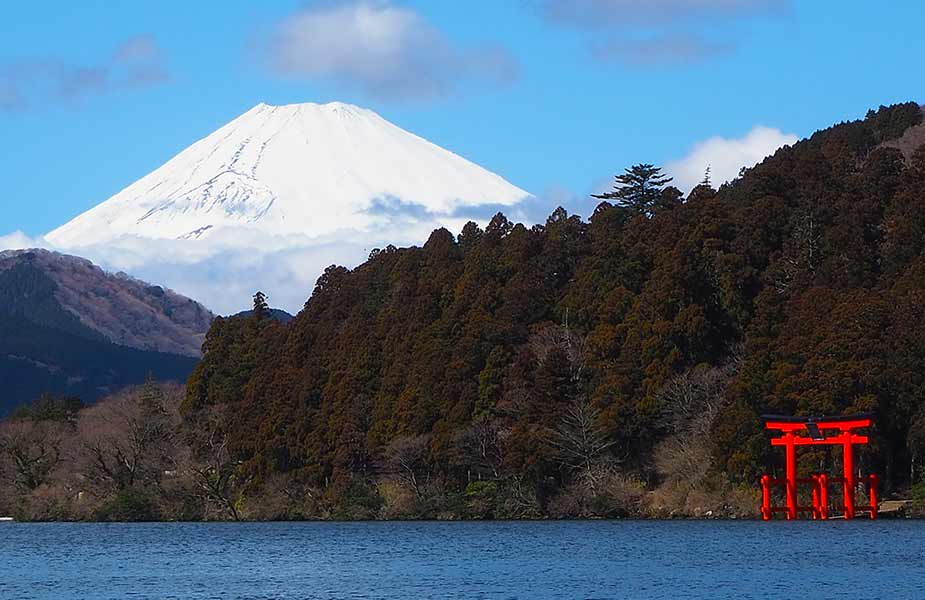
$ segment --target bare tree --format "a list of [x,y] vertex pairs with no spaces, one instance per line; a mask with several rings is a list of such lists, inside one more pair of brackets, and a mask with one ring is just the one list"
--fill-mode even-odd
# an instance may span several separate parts
[[176,465],[172,453],[174,446],[174,424],[165,391],[149,381],[143,388],[128,391],[85,410],[78,422],[77,430],[84,473],[90,481],[120,489],[141,485],[159,485],[165,471],[172,469]]
[[737,368],[737,362],[732,362],[722,367],[713,368],[705,367],[697,367],[684,372],[670,379],[656,395],[661,407],[662,413],[672,432],[677,433],[683,432],[697,434],[707,433],[726,404],[725,392],[730,378]]
[[503,512],[506,518],[523,519],[535,519],[543,514],[536,494],[536,486],[525,483],[522,475],[514,475],[504,485]]
[[496,421],[482,420],[474,423],[464,430],[460,431],[455,437],[454,444],[459,464],[470,472],[474,470],[479,480],[483,475],[495,479],[500,478],[500,471],[503,460],[504,439],[507,433]]
[[780,294],[786,293],[797,280],[804,276],[813,276],[821,260],[821,246],[822,232],[810,210],[805,209],[799,214],[797,222],[793,226],[791,237],[785,241],[783,254],[778,265],[778,275],[775,279],[776,291]]
[[386,471],[410,487],[419,498],[423,498],[425,487],[429,480],[430,472],[428,461],[431,435],[427,434],[416,436],[404,436],[395,438],[388,446],[386,450]]
[[697,367],[675,376],[656,394],[662,408],[662,413],[672,433],[655,448],[655,465],[661,474],[671,479],[688,481],[693,484],[699,483],[709,472],[712,462],[712,451],[708,441],[711,430],[728,403],[727,388],[738,367],[739,362],[735,354],[733,360],[721,367]]
[[593,491],[596,487],[600,473],[598,468],[605,457],[606,451],[616,443],[609,439],[604,429],[599,423],[600,411],[592,406],[584,396],[573,401],[565,410],[560,423],[553,432],[550,442],[557,452],[557,458],[560,463],[572,470],[579,472]]
[[191,433],[189,443],[192,448],[191,456],[184,469],[191,478],[203,503],[236,521],[242,520],[237,504],[239,498],[238,487],[238,473],[240,462],[234,460],[229,451],[225,423],[225,407],[217,406],[204,409],[194,418],[192,426],[188,429]]
[[0,423],[0,454],[4,458],[8,468],[4,470],[8,473],[12,484],[23,491],[32,491],[47,482],[52,472],[62,460],[62,441],[66,433],[67,425],[58,422],[21,420]]
[[543,364],[553,351],[560,350],[564,353],[569,363],[573,381],[580,381],[584,365],[584,341],[581,337],[570,330],[567,320],[563,326],[547,325],[536,331],[531,335],[528,341],[529,347],[539,364]]

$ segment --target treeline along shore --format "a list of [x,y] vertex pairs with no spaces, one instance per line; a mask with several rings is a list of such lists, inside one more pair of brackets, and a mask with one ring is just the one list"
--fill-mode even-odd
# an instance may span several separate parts
[[[380,249],[354,270],[332,266],[324,272],[300,314],[288,324],[273,318],[261,293],[250,314],[214,320],[203,345],[203,357],[185,386],[144,385],[85,407],[65,398],[46,397],[0,424],[0,514],[36,519],[513,519],[708,516],[757,517],[759,475],[781,467],[760,420],[761,413],[804,415],[876,414],[876,426],[858,467],[881,474],[882,495],[925,501],[922,467],[925,439],[925,135],[920,105],[908,103],[873,110],[863,120],[835,125],[777,153],[716,190],[709,177],[685,196],[656,165],[640,164],[624,170],[587,221],[558,208],[543,225],[528,227],[497,214],[484,229],[471,222],[457,235],[437,229],[422,247]],[[838,454],[824,449],[801,452],[800,473],[840,470]]]

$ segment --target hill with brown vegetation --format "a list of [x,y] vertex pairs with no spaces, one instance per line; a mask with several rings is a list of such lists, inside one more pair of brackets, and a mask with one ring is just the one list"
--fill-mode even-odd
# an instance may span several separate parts
[[159,287],[146,284],[123,275],[111,275],[84,259],[41,250],[0,252],[0,372],[1,377],[0,415],[18,404],[26,403],[47,392],[79,396],[88,403],[127,385],[142,383],[149,372],[164,380],[184,380],[195,365],[204,335],[214,315],[194,301]]
[[[110,342],[136,349],[197,357],[201,355],[201,343],[214,315],[199,303],[167,289],[137,280],[123,273],[109,274],[86,259],[39,249],[0,252],[0,275],[11,270],[34,270],[50,280],[54,286],[49,298],[42,297],[43,302],[54,302],[77,319],[82,326],[97,333]],[[0,294],[11,297],[20,292],[9,278],[2,280]],[[18,308],[18,314],[42,324],[42,318],[35,313],[29,314],[29,302]]]

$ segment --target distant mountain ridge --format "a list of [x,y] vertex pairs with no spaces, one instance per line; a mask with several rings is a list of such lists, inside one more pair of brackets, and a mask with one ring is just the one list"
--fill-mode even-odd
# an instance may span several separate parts
[[0,416],[17,405],[29,402],[45,392],[78,396],[87,403],[125,386],[143,382],[149,374],[160,380],[184,381],[196,364],[205,330],[213,319],[212,313],[194,301],[159,287],[149,285],[126,276],[109,274],[86,260],[42,250],[0,252]]
[[23,317],[39,324],[62,329],[89,339],[100,339],[135,349],[176,354],[195,357],[199,355],[204,334],[214,317],[209,310],[192,300],[158,286],[149,285],[124,274],[109,274],[85,259],[39,249],[0,252],[0,309],[13,316]]

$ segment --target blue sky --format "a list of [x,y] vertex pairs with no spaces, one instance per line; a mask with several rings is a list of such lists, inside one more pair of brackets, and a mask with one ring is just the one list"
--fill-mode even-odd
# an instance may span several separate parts
[[[85,0],[78,2],[19,2],[6,4],[0,31],[0,130],[7,151],[0,165],[4,194],[0,234],[20,230],[31,236],[43,234],[105,199],[258,102],[281,103],[340,100],[372,108],[396,124],[460,154],[536,194],[559,199],[580,211],[587,207],[581,199],[627,165],[643,161],[664,164],[683,159],[697,143],[713,137],[741,138],[758,125],[801,136],[837,121],[861,117],[870,106],[908,100],[925,101],[923,74],[925,3],[909,0],[891,2],[736,0],[653,0],[659,14],[626,0],[500,0],[391,2],[391,6],[416,19],[411,25],[426,30],[423,45],[437,40],[442,50],[434,57],[414,43],[401,58],[439,84],[439,91],[420,91],[420,81],[379,80],[340,55],[324,63],[281,65],[273,49],[282,28],[305,12],[333,10],[344,3],[209,1],[120,2]],[[563,8],[586,9],[586,15],[564,14]]]

